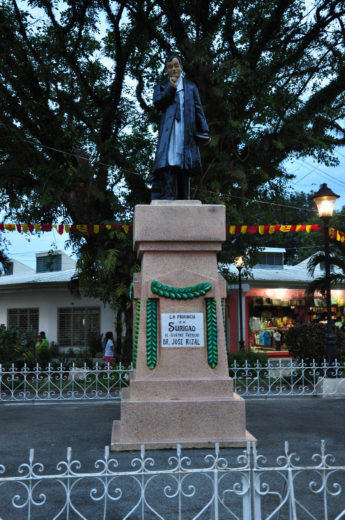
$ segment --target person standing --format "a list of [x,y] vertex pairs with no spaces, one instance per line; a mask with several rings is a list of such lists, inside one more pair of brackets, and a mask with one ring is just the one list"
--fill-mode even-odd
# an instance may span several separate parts
[[49,342],[44,331],[41,331],[37,339],[37,341],[35,345],[35,355],[36,359],[37,357],[42,349],[42,348],[47,347],[49,347]]
[[115,349],[113,333],[110,331],[106,333],[104,341],[105,346],[104,355],[104,360],[108,363],[110,364],[110,368],[112,368],[114,363],[114,347]]
[[198,89],[196,85],[182,76],[182,63],[179,57],[174,54],[166,58],[166,71],[170,79],[154,87],[153,104],[162,112],[157,149],[152,174],[152,200],[190,200],[190,176],[200,176],[202,171],[200,154],[198,144],[202,143],[207,144],[210,140],[208,127],[201,103]]

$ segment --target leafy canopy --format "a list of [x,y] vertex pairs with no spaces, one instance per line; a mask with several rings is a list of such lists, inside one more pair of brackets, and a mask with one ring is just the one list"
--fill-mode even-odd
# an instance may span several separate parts
[[[201,179],[194,180],[192,195],[206,202],[224,202],[228,210],[228,221],[235,223],[274,220],[271,208],[251,201],[285,200],[288,176],[283,165],[286,158],[312,155],[322,162],[334,164],[334,146],[344,145],[344,67],[345,4],[336,0],[249,0],[122,0],[74,1],[29,0],[23,1],[0,1],[0,196],[3,207],[9,208],[14,218],[42,222],[59,218],[66,222],[99,224],[116,221],[131,222],[134,205],[150,201],[148,177],[152,163],[159,115],[151,106],[152,86],[162,78],[164,58],[168,53],[177,52],[181,55],[187,76],[198,84],[212,136],[211,144],[202,150],[204,173]],[[71,236],[79,256],[81,279],[90,281],[89,288],[107,301],[124,303],[124,294],[136,265],[129,238],[101,233],[97,236]],[[241,238],[231,245],[234,255],[241,253],[246,245]],[[116,278],[118,285],[114,298],[113,282]]]

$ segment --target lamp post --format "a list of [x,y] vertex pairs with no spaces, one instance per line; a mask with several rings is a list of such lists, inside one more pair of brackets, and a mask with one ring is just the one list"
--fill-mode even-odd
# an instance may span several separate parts
[[[314,195],[313,199],[316,205],[320,217],[324,223],[324,238],[325,260],[326,292],[327,320],[326,349],[326,360],[329,365],[335,362],[335,340],[334,327],[332,322],[331,305],[330,267],[329,227],[329,221],[333,214],[333,208],[336,200],[340,197],[333,192],[325,183],[320,186],[320,190]],[[330,376],[334,375],[333,371],[328,375]]]
[[239,320],[240,338],[239,342],[240,350],[244,350],[243,329],[242,303],[242,286],[241,271],[244,265],[244,260],[242,256],[235,258],[235,265],[238,270],[239,276],[239,296],[238,294],[239,300]]

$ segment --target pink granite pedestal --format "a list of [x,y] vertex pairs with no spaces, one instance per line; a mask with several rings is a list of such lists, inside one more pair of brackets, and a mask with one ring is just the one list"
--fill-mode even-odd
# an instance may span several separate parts
[[[148,448],[173,448],[178,442],[184,447],[206,447],[218,442],[225,447],[241,447],[254,438],[246,431],[245,410],[245,401],[233,392],[232,380],[228,375],[228,371],[222,303],[226,296],[225,281],[218,272],[216,255],[225,239],[225,207],[221,205],[203,205],[198,201],[156,201],[148,205],[136,205],[134,220],[134,246],[142,260],[141,272],[134,276],[134,312],[140,301],[140,315],[138,315],[136,368],[131,378],[130,386],[122,391],[121,419],[113,422],[111,445],[112,451],[138,449],[142,443]],[[167,336],[170,343],[175,341],[164,320],[164,316],[176,318],[173,323],[195,324],[194,317],[198,316],[201,321],[196,335],[203,346],[186,346],[186,336],[180,340],[184,345],[170,346],[163,345],[163,337]],[[211,283],[211,288],[203,295],[181,300],[168,295],[161,296],[152,291],[152,280],[174,288],[194,287],[198,284]],[[156,358],[155,366],[149,366],[147,347],[148,342],[147,321],[148,303],[154,301],[157,311]],[[207,302],[212,300],[215,309],[214,320],[217,333],[217,358],[215,366],[211,368],[208,355]],[[186,321],[177,321],[180,316],[187,317]]]

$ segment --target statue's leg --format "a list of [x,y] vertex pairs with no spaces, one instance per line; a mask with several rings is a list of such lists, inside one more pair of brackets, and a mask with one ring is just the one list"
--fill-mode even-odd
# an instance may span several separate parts
[[177,199],[180,200],[190,200],[190,177],[186,171],[180,171],[177,175]]
[[160,174],[161,182],[161,200],[176,200],[176,174],[172,168],[167,168],[162,170]]
[[151,200],[160,200],[161,198],[161,182],[159,174],[155,173],[153,176],[152,182],[151,195]]

